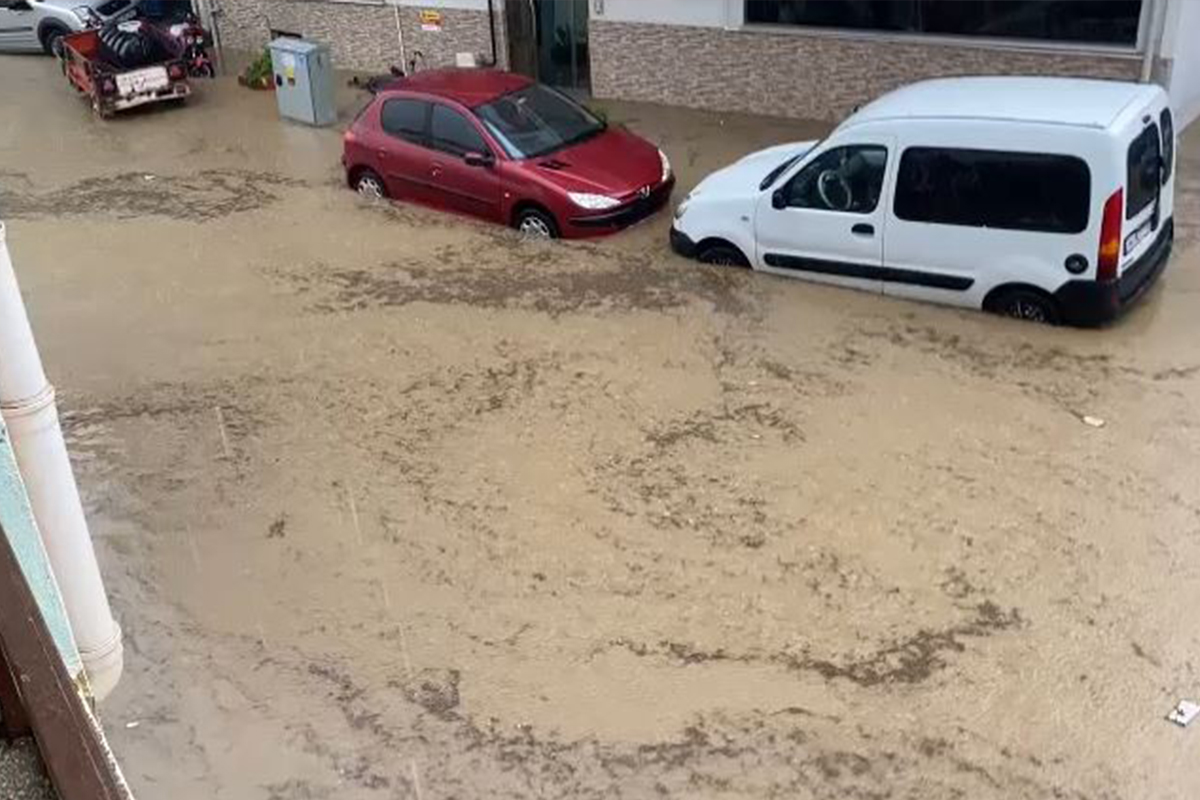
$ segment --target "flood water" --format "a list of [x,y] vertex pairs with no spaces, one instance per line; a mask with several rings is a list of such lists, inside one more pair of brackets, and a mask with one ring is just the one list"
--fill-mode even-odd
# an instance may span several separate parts
[[[1178,699],[1200,695],[1200,575],[1200,354],[1197,337],[1200,141],[1190,136],[1180,156],[1179,246],[1164,279],[1125,320],[1103,331],[1055,329],[685,262],[667,251],[667,214],[608,241],[561,245],[526,244],[507,231],[421,209],[365,203],[343,186],[339,134],[279,123],[271,98],[222,79],[182,106],[95,122],[48,58],[0,56],[0,217],[53,383],[112,601],[126,634],[126,675],[100,712],[138,796],[243,800],[518,798],[1195,798],[1198,734],[1163,721]],[[674,158],[683,191],[706,172],[760,145],[822,134],[820,126],[606,102],[608,116],[658,141]],[[345,90],[343,116],[362,99]]]

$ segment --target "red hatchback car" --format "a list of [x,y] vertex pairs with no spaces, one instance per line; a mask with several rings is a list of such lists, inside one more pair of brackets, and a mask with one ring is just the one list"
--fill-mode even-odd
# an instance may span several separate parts
[[411,200],[512,225],[530,236],[579,238],[615,231],[647,217],[668,203],[675,181],[667,156],[652,144],[621,128],[611,127],[565,95],[520,75],[484,69],[429,70],[391,83],[364,109],[345,134],[343,161],[350,186],[367,196]]

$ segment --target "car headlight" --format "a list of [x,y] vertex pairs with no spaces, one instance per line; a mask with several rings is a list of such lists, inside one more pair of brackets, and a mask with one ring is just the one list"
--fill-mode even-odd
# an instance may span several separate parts
[[672,176],[672,167],[669,159],[665,152],[660,149],[658,152],[661,164],[661,177],[660,181],[665,183]]
[[686,196],[677,206],[674,213],[674,219],[678,220],[682,218],[686,212],[689,205],[692,200],[697,193],[695,190]]
[[95,27],[102,24],[102,20],[98,14],[91,8],[87,6],[79,6],[72,9],[74,14],[85,27]]
[[612,197],[604,195],[588,193],[567,193],[572,202],[584,209],[593,210],[605,210],[618,206],[620,201]]

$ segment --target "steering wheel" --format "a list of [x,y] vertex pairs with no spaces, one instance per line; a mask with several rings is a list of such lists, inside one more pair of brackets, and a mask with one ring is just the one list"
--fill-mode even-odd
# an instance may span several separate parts
[[820,174],[817,181],[817,188],[819,196],[830,210],[848,211],[853,203],[852,191],[849,184],[839,171],[829,168]]

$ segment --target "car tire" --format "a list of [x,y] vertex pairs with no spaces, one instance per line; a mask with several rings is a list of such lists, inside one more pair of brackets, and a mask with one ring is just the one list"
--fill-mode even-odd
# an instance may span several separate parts
[[512,227],[516,228],[519,233],[529,239],[559,239],[558,223],[549,212],[531,206],[518,212]]
[[45,53],[61,60],[63,59],[62,40],[69,31],[57,26],[53,26],[48,28],[41,34],[41,43]]
[[702,248],[697,257],[700,262],[716,266],[743,267],[749,267],[749,263],[742,252],[732,245],[716,244]]
[[362,169],[356,173],[353,182],[353,187],[358,194],[365,198],[376,200],[388,198],[386,185],[381,177],[371,169]]
[[989,300],[987,310],[1000,315],[1029,322],[1056,325],[1061,323],[1061,315],[1057,304],[1052,297],[1032,289],[1016,288],[1000,292]]
[[91,102],[92,111],[95,118],[102,121],[107,119],[110,115],[110,113],[104,106],[98,98],[93,98]]
[[522,235],[534,239],[542,239],[546,240],[559,238],[560,234],[556,221],[549,213],[537,208],[525,208],[517,215],[515,226]]

